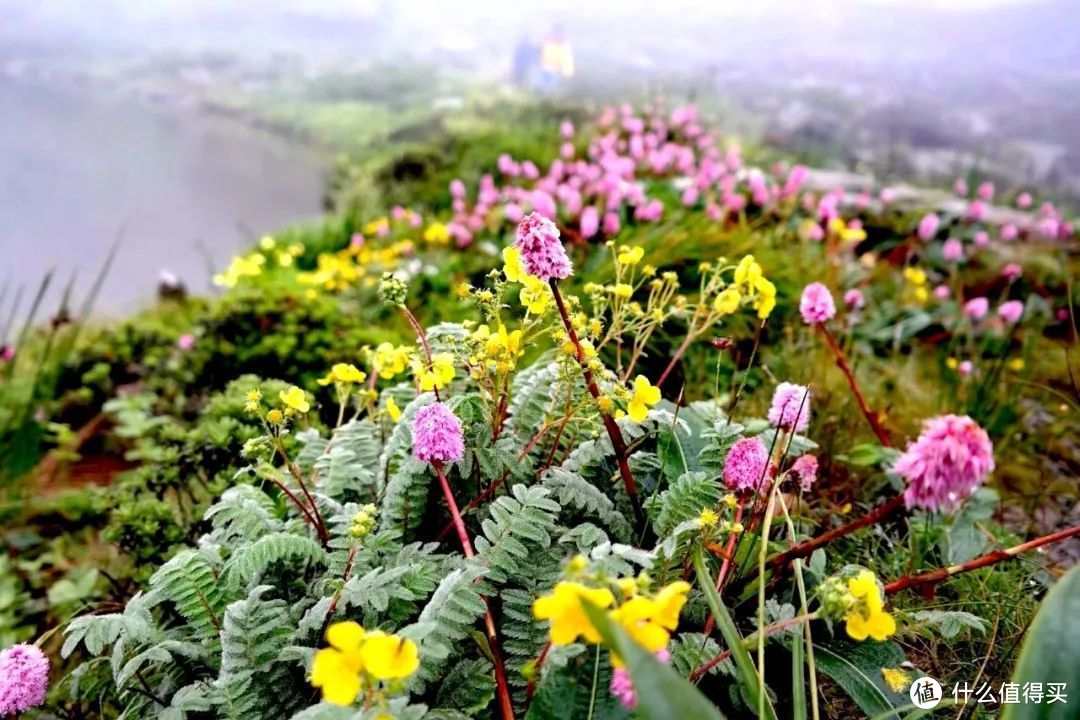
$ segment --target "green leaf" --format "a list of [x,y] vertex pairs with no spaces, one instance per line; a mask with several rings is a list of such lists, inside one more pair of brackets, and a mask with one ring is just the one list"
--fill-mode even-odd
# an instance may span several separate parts
[[79,601],[88,598],[93,594],[98,576],[98,571],[95,567],[75,567],[62,579],[48,589],[48,600],[51,607]]
[[[1013,683],[1043,683],[1045,696],[1048,683],[1063,684],[1062,689],[1065,694],[1080,687],[1080,566],[1075,566],[1057,583],[1043,601],[1024,642],[1012,679]],[[1063,720],[1076,717],[1075,701],[1070,698],[1068,703],[1047,703],[1044,695],[1044,703],[1014,704],[1005,705],[1001,720]]]
[[625,662],[634,684],[638,702],[638,712],[641,717],[654,720],[669,720],[673,718],[692,718],[696,720],[723,720],[723,716],[711,702],[685,679],[680,676],[670,667],[662,663],[631,639],[625,631],[610,620],[602,610],[586,601],[581,601],[585,611],[608,647],[618,654]]
[[960,564],[984,553],[989,547],[991,537],[979,526],[992,518],[999,501],[998,493],[990,488],[981,488],[966,502],[947,527],[939,544],[950,565]]
[[906,656],[900,647],[893,642],[865,642],[856,644],[843,641],[838,641],[829,646],[815,644],[815,657],[818,670],[831,677],[868,716],[893,713],[898,718],[896,710],[911,702],[908,696],[893,692],[885,683],[881,672],[883,668],[896,667],[906,661]]

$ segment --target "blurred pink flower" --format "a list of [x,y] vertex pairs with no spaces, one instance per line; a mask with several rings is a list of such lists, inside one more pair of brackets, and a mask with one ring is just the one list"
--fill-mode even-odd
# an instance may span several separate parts
[[1020,265],[1016,263],[1008,263],[1002,270],[1002,275],[1010,281],[1014,281],[1022,276],[1022,269]]
[[564,120],[560,125],[559,132],[562,137],[568,139],[573,137],[575,132],[573,124],[568,120]]
[[976,297],[966,302],[963,307],[963,312],[964,316],[976,321],[985,317],[989,309],[989,300],[985,297]]
[[1010,300],[1001,304],[997,310],[997,315],[1008,324],[1014,324],[1018,322],[1022,316],[1024,311],[1024,303],[1017,300]]
[[613,235],[618,233],[621,228],[621,223],[619,215],[616,212],[610,211],[605,213],[603,220],[603,231],[605,235]]
[[856,310],[862,309],[865,305],[865,298],[861,290],[853,288],[846,291],[843,296],[843,301],[846,306],[851,309]]
[[962,260],[964,256],[964,250],[962,242],[955,238],[949,238],[944,242],[942,249],[942,253],[945,260],[949,262],[956,262]]
[[950,288],[946,285],[942,284],[935,287],[933,291],[934,297],[939,300],[944,300],[950,297],[951,293]]
[[967,218],[976,222],[981,221],[986,217],[987,207],[985,201],[977,199],[970,203],[967,213]]
[[462,180],[458,179],[455,179],[450,182],[449,188],[452,197],[456,199],[463,199],[466,194],[466,189]]
[[933,213],[927,213],[920,221],[918,225],[917,234],[922,241],[927,242],[935,236],[938,230],[940,223],[939,217]]
[[809,422],[811,397],[809,389],[804,386],[787,382],[781,382],[775,390],[767,416],[770,423],[774,426],[788,431],[801,432],[805,430]]
[[816,282],[808,285],[804,288],[800,302],[800,312],[806,324],[814,324],[826,322],[835,316],[836,310],[834,301],[827,287],[820,283]]
[[959,363],[957,368],[959,373],[965,377],[970,375],[973,370],[973,366],[972,362],[968,360],[964,360]]
[[956,195],[960,197],[967,197],[969,190],[968,185],[965,179],[961,178],[957,178],[954,182],[953,188]]
[[582,236],[587,239],[591,238],[596,235],[599,229],[599,212],[595,206],[589,205],[583,209],[580,219],[580,231]]
[[1015,240],[1018,236],[1018,231],[1016,226],[1012,224],[1006,224],[1001,227],[1000,236],[1003,241],[1010,241]]
[[988,232],[981,230],[974,233],[973,238],[973,244],[978,247],[987,247],[990,243],[990,238]]
[[896,192],[893,188],[887,187],[882,189],[879,195],[880,201],[886,206],[895,201]]
[[1027,209],[1032,205],[1033,199],[1030,193],[1026,192],[1021,192],[1017,198],[1017,206],[1022,209]]
[[816,480],[819,467],[818,459],[813,455],[806,454],[799,457],[793,464],[791,469],[793,473],[800,481],[800,487],[803,492],[809,491]]
[[179,349],[186,352],[190,350],[194,347],[196,340],[195,335],[190,333],[185,333],[180,336],[177,341],[177,345]]
[[976,193],[978,198],[986,202],[989,202],[993,200],[995,193],[995,187],[993,182],[985,181],[978,186]]

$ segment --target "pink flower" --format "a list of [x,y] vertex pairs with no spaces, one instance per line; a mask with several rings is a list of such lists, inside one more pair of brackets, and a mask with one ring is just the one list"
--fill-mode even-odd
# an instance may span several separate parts
[[524,218],[518,225],[514,246],[520,251],[522,263],[527,273],[545,281],[565,278],[573,274],[572,266],[560,239],[560,232],[554,223],[546,217],[534,212]]
[[14,346],[8,345],[0,346],[0,361],[6,362],[12,360],[15,356],[15,350]]
[[967,218],[977,222],[983,220],[986,216],[987,210],[987,206],[985,201],[977,199],[972,201],[968,209]]
[[978,247],[987,247],[990,243],[989,234],[985,231],[981,230],[974,233],[973,240],[974,245]]
[[917,233],[920,239],[926,242],[932,239],[936,234],[940,224],[940,220],[936,214],[932,213],[928,213],[919,221]]
[[194,347],[196,340],[195,336],[190,333],[185,333],[178,338],[177,345],[180,350],[185,351],[189,351]]
[[1054,217],[1048,217],[1040,220],[1038,227],[1039,233],[1044,237],[1050,239],[1056,238],[1060,229],[1060,221]]
[[1022,192],[1017,198],[1016,202],[1018,207],[1022,209],[1027,209],[1032,205],[1033,199],[1030,193]]
[[962,197],[966,197],[969,191],[967,182],[962,178],[957,178],[954,182],[954,191],[957,196]]
[[519,222],[524,216],[524,212],[521,206],[516,203],[506,203],[504,206],[504,213],[507,219],[508,220],[515,223]]
[[964,250],[962,242],[955,238],[948,238],[943,245],[942,251],[944,259],[949,262],[956,262],[962,260],[964,256]]
[[892,188],[887,187],[882,189],[879,195],[879,198],[882,204],[888,205],[895,201],[896,191]]
[[560,125],[559,132],[562,137],[568,139],[574,137],[574,127],[572,123],[568,120],[564,120]]
[[566,142],[561,145],[560,152],[560,157],[566,160],[569,160],[573,158],[575,153],[575,149],[573,143],[570,142]]
[[965,377],[970,375],[973,371],[974,367],[972,362],[968,360],[964,360],[958,364],[958,372]]
[[597,234],[599,227],[599,213],[595,206],[590,205],[584,208],[581,214],[580,221],[580,231],[582,236],[587,239],[591,238]]
[[1002,270],[1002,276],[1011,281],[1014,281],[1023,275],[1021,266],[1015,263],[1008,263]]
[[793,464],[791,470],[794,475],[799,479],[802,492],[809,491],[811,487],[816,480],[819,466],[817,458],[813,455],[806,454],[799,457]]
[[835,316],[836,310],[832,296],[827,287],[820,283],[816,282],[810,284],[805,287],[800,300],[800,312],[806,324],[814,324],[826,322]]
[[612,675],[610,685],[610,693],[617,698],[622,706],[628,710],[636,709],[637,701],[635,690],[629,672],[626,668],[615,668]]
[[950,297],[951,293],[950,288],[946,285],[942,284],[935,287],[933,291],[934,297],[939,300],[944,300]]
[[986,202],[992,201],[995,193],[995,187],[993,183],[989,181],[985,181],[978,186],[976,193],[978,198]]
[[48,684],[49,661],[37,646],[26,644],[16,644],[0,652],[0,717],[13,716],[43,704]]
[[412,425],[414,458],[424,462],[455,462],[461,460],[464,454],[463,432],[461,422],[451,410],[443,402],[436,402],[416,410]]
[[989,302],[987,298],[983,297],[977,297],[966,302],[963,308],[963,312],[964,316],[976,321],[985,317],[989,309]]
[[606,235],[613,235],[618,233],[621,227],[621,222],[618,214],[613,211],[608,211],[603,218],[603,233]]
[[1008,324],[1014,324],[1018,322],[1023,315],[1024,307],[1024,303],[1017,300],[1010,300],[1001,304],[997,310],[997,315]]
[[458,179],[455,179],[450,182],[449,188],[452,197],[456,199],[461,199],[465,197],[466,193],[466,189],[462,180]]
[[862,291],[856,288],[852,288],[845,292],[843,296],[843,301],[846,306],[853,310],[857,310],[862,309],[865,305],[865,299]]
[[771,474],[768,450],[758,437],[748,437],[737,440],[730,449],[724,463],[723,476],[726,486],[731,490],[747,492],[758,492],[763,491]]
[[767,416],[770,423],[779,428],[789,431],[801,432],[805,430],[809,422],[810,410],[810,393],[807,387],[787,382],[782,382],[776,387]]
[[356,249],[357,248],[363,247],[365,241],[364,237],[361,233],[357,232],[358,233],[353,233],[350,239],[350,248]]
[[987,433],[973,420],[967,416],[945,415],[927,421],[921,434],[915,443],[910,444],[893,466],[893,472],[908,481],[903,497],[908,508],[918,507],[934,512],[954,512],[964,500],[975,492],[994,468],[993,447]]
[[1018,236],[1018,231],[1016,226],[1012,224],[1006,224],[1001,227],[1000,236],[1003,241],[1010,241],[1015,240]]

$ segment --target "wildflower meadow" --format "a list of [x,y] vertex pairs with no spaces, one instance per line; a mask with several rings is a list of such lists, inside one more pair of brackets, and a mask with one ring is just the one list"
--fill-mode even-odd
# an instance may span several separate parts
[[[1069,214],[1030,188],[997,188],[976,175],[935,197],[907,185],[845,188],[792,159],[745,151],[693,105],[636,107],[524,107],[513,130],[449,136],[444,161],[408,176],[384,156],[342,167],[327,217],[259,238],[215,274],[216,293],[169,296],[133,316],[106,321],[74,311],[51,323],[8,321],[0,367],[0,431],[6,552],[0,561],[0,717],[353,720],[776,718],[1073,718],[1080,700],[1080,586],[1076,492],[1080,464],[1075,305],[1078,242]],[[922,692],[927,677],[940,687],[936,699]]]

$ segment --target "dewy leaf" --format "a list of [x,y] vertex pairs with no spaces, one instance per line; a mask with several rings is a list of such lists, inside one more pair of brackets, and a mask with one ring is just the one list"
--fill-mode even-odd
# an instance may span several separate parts
[[638,703],[638,713],[641,717],[652,720],[670,720],[676,718],[684,718],[698,720],[723,720],[724,716],[719,711],[705,696],[670,667],[662,663],[632,640],[623,629],[612,622],[602,610],[586,601],[582,601],[585,611],[608,647],[624,660],[634,685]]
[[869,716],[881,715],[892,717],[889,713],[910,704],[909,695],[894,692],[885,684],[881,670],[886,667],[897,667],[907,659],[900,647],[894,642],[879,643],[868,641],[856,644],[843,641],[839,641],[827,646],[815,644],[815,657],[817,668],[836,682],[855,703]]
[[[1024,688],[1026,683],[1042,683],[1043,703],[1005,704],[1001,720],[1068,720],[1076,717],[1076,698],[1069,698],[1068,694],[1080,687],[1080,566],[1076,566],[1060,579],[1045,598],[1027,634],[1011,681]],[[1065,695],[1065,702],[1049,701],[1053,694]]]

